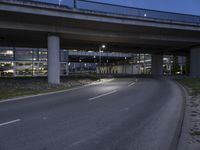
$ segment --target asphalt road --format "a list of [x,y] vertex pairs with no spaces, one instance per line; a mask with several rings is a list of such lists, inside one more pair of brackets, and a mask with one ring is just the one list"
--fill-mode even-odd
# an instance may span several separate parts
[[174,141],[175,133],[182,109],[183,99],[183,94],[179,87],[172,81],[163,79],[137,79],[116,79],[110,82],[81,88],[70,91],[14,101],[0,102],[0,150],[169,150],[172,142]]

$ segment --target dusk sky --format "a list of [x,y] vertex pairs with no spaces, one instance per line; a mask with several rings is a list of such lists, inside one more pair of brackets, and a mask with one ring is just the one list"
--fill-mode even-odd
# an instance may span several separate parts
[[173,12],[188,14],[200,15],[200,0],[91,0],[93,1],[97,1],[106,3],[110,3],[114,4],[130,6],[135,7],[151,9],[158,10]]

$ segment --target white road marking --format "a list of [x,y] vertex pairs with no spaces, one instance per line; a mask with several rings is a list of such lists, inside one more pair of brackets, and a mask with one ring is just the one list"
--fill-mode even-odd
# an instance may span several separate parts
[[15,120],[14,120],[6,122],[0,124],[0,126],[4,126],[10,124],[21,121],[21,119],[17,119]]
[[136,80],[128,85],[128,87],[132,86],[138,81],[137,77]]
[[117,92],[117,90],[113,90],[113,91],[103,94],[87,99],[90,101],[93,100],[106,96]]
[[135,84],[135,82],[132,82],[132,83],[127,86],[129,87]]

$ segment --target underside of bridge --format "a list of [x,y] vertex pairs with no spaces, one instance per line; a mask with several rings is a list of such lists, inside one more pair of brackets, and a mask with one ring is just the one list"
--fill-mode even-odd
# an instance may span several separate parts
[[[87,50],[91,50],[98,51],[101,44],[106,44],[108,52],[109,51],[123,52],[142,53],[149,53],[154,54],[152,53],[174,54],[185,55],[189,52],[190,48],[196,46],[197,44],[198,43],[186,42],[165,40],[153,39],[140,39],[139,34],[138,37],[133,38],[129,38],[121,36],[122,37],[109,37],[109,35],[101,36],[92,36],[85,34],[86,35],[60,34],[56,33],[60,38],[60,44],[61,48],[70,49]],[[22,30],[0,29],[0,46],[23,47],[36,47],[47,48],[47,38],[49,33],[47,32],[42,32],[32,31]]]

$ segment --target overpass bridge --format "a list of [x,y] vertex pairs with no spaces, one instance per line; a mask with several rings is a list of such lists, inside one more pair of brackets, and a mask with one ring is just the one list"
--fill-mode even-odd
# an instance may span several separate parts
[[59,48],[71,49],[73,48],[80,49],[99,50],[101,44],[106,44],[109,51],[148,53],[152,53],[152,73],[156,75],[162,74],[162,54],[170,54],[185,55],[190,53],[191,67],[191,76],[200,76],[200,47],[200,17],[191,15],[164,12],[113,5],[88,1],[86,0],[61,0],[63,1],[55,0],[0,0],[0,46],[40,47],[48,48],[48,77],[50,83],[59,83]]

